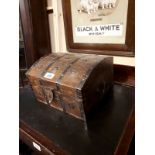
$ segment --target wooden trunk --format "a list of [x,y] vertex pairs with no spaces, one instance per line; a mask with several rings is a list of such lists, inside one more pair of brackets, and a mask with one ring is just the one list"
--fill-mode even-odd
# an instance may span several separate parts
[[57,54],[55,53],[44,57],[40,59],[30,68],[26,74],[32,86],[35,95],[38,101],[42,102],[71,115],[80,119],[85,120],[87,115],[96,104],[100,102],[102,98],[112,85],[113,77],[113,58],[105,56],[90,54],[75,54],[61,53]]

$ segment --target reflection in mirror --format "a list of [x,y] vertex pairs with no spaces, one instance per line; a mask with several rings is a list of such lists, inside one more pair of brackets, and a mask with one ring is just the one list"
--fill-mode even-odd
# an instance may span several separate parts
[[20,75],[19,80],[19,86],[22,87],[26,84],[27,84],[27,79],[26,81],[25,73],[27,69],[25,54],[24,38],[23,36],[22,27],[21,20],[19,16],[19,77]]
[[24,53],[24,42],[22,30],[20,17],[19,20],[19,65],[20,69],[22,69],[26,68],[25,51]]

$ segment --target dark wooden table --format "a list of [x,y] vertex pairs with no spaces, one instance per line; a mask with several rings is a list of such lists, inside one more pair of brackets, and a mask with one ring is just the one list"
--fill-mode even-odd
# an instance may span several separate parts
[[64,155],[68,154],[73,155],[115,155],[113,154],[122,155],[126,155],[131,141],[134,134],[135,127],[134,116],[134,95],[135,97],[134,87],[128,87],[115,84],[112,89],[108,96],[104,98],[103,102],[100,106],[89,119],[88,124],[88,131],[85,130],[83,126],[83,122],[68,115],[51,108],[46,105],[37,102],[30,87],[27,87],[20,89],[20,115],[19,113],[20,121],[20,140],[21,140],[32,148],[38,150],[39,154]]

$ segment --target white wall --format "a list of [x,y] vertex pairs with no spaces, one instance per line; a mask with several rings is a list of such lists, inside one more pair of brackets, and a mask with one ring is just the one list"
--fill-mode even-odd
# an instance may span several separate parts
[[[52,7],[54,11],[54,13],[53,14],[49,14],[49,18],[50,34],[51,38],[52,50],[54,52],[68,52],[66,48],[65,32],[64,27],[63,17],[62,10],[62,5],[61,0],[47,0],[48,7]],[[131,66],[135,66],[135,58],[131,57],[122,57],[114,56],[114,63],[117,64],[127,65]]]

